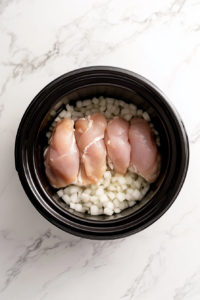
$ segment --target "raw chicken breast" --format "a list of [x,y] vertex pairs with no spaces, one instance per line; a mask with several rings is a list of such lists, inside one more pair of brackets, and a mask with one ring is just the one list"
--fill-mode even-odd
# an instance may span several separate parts
[[106,148],[104,142],[104,134],[107,124],[105,117],[101,113],[96,113],[83,119],[78,120],[75,125],[75,133],[77,144],[79,148],[80,152],[80,171],[76,182],[74,183],[84,186],[88,184],[97,183],[101,178],[106,170]]
[[128,133],[130,125],[129,124],[127,120],[117,117],[116,117],[108,123],[107,128],[105,134],[105,142],[107,149],[107,157],[108,163],[111,169],[113,169],[117,172],[123,174],[125,174],[130,163],[130,154],[131,148],[130,144],[128,140]]
[[129,139],[131,146],[131,154],[130,165],[129,170],[138,174],[144,177],[147,181],[151,183],[155,181],[160,173],[161,165],[161,156],[158,150],[157,146],[155,142],[154,136],[148,123],[144,120],[140,118],[135,118],[131,120],[131,126],[129,130]]
[[45,171],[48,179],[51,185],[56,188],[64,187],[70,184],[76,180],[79,170],[79,151],[76,142],[74,134],[74,121],[70,119],[62,119],[64,120],[58,121],[54,129],[50,144],[45,154]]

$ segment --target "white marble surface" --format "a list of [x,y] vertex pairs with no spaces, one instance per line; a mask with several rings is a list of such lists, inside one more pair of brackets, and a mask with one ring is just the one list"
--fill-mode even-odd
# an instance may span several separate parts
[[[131,300],[196,300],[200,299],[200,162],[199,158],[200,148],[200,0],[84,0],[1,0],[0,5],[0,188],[0,299],[31,300],[52,299]],[[14,144],[16,131],[24,110],[41,88],[61,74],[77,68],[92,65],[111,65],[126,68],[145,76],[157,85],[170,98],[181,114],[189,135],[191,156],[188,175],[183,188],[174,204],[163,217],[143,232],[125,239],[113,241],[92,241],[75,237],[61,231],[49,223],[39,214],[28,200],[20,184],[14,165]]]

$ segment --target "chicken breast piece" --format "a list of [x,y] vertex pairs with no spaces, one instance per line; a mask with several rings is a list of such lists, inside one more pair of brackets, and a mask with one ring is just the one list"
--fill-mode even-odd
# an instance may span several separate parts
[[51,185],[55,188],[59,188],[64,187],[70,184],[76,180],[79,170],[79,150],[77,146],[74,134],[74,121],[70,119],[62,119],[64,120],[58,121],[54,129],[52,137],[50,143],[50,145],[46,151],[45,156],[45,171],[48,179]]
[[75,133],[77,144],[79,148],[80,154],[80,171],[76,182],[74,183],[84,186],[88,184],[97,183],[101,178],[106,170],[106,148],[104,142],[104,135],[107,124],[105,117],[101,113],[96,113],[86,118],[78,120],[75,125]]
[[121,174],[125,174],[130,163],[130,154],[131,148],[130,144],[128,140],[128,134],[130,125],[129,124],[127,120],[117,117],[116,117],[108,123],[107,128],[105,134],[105,142],[107,149],[107,161],[111,169],[113,169],[117,172]]
[[152,183],[157,179],[160,172],[161,166],[161,156],[159,152],[155,141],[154,136],[148,123],[144,120],[140,118],[135,118],[131,120],[131,125],[129,131],[129,139],[131,146],[131,154],[130,165],[129,170],[140,175],[145,178],[148,182]]

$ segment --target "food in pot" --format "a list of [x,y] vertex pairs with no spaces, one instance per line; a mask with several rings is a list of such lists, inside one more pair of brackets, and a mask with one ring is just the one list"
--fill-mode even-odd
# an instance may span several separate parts
[[157,146],[155,140],[154,136],[148,123],[143,119],[139,118],[135,118],[131,120],[131,125],[129,131],[129,139],[131,147],[131,151],[130,162],[129,170],[145,178],[148,182],[152,183],[157,179],[160,172],[161,164],[161,156]]
[[90,184],[97,183],[102,177],[106,170],[106,149],[104,141],[104,135],[107,124],[105,117],[101,113],[96,113],[92,115],[85,118],[82,118],[77,121],[75,125],[75,134],[77,145],[79,149],[80,153],[80,167],[78,177],[76,181],[77,184],[83,186]]
[[131,148],[130,144],[128,140],[128,136],[130,125],[128,121],[124,119],[117,117],[116,117],[111,120],[108,123],[105,134],[105,142],[107,149],[107,153],[108,165],[118,173],[123,175],[125,174],[130,163],[130,154]]
[[44,154],[46,175],[51,185],[58,189],[57,195],[73,209],[79,212],[95,215],[119,213],[128,207],[132,207],[143,198],[150,188],[150,184],[156,180],[160,172],[161,164],[161,156],[158,148],[160,145],[160,137],[152,122],[148,112],[138,109],[136,105],[125,103],[124,101],[111,98],[106,98],[102,97],[76,101],[76,106],[66,105],[66,109],[59,111],[59,106],[57,107],[58,113],[53,109],[50,114],[54,119],[51,126],[46,134],[49,145]]
[[77,177],[79,170],[79,150],[75,139],[74,130],[74,121],[70,119],[66,118],[61,121],[57,122],[52,135],[51,139],[50,146],[46,149],[44,159],[45,157],[45,171],[48,179],[51,185],[55,188],[65,187],[75,181]]

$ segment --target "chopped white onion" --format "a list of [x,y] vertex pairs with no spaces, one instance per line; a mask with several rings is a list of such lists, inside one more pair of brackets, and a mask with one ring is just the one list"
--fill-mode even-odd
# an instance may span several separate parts
[[121,176],[119,178],[118,176],[118,181],[120,185],[122,185],[126,183],[126,181],[125,177]]
[[106,110],[106,106],[101,106],[99,109],[101,113],[105,111]]
[[77,117],[82,118],[83,116],[83,114],[81,112],[73,111],[72,114],[73,117]]
[[111,178],[111,182],[113,182],[113,183],[117,181],[118,179],[118,177],[115,177],[115,176]]
[[99,198],[98,196],[90,196],[90,201],[94,202],[92,203],[98,202]]
[[130,207],[131,207],[135,205],[136,203],[136,201],[132,200],[128,201],[129,208]]
[[129,114],[125,114],[124,116],[124,120],[125,118],[128,122],[129,121],[132,119],[132,114],[130,112]]
[[60,118],[64,118],[66,113],[66,110],[62,110],[59,114]]
[[113,105],[110,110],[111,114],[112,112],[113,114],[118,107],[117,106]]
[[137,106],[131,103],[129,106],[130,106],[130,109],[137,110]]
[[98,188],[99,187],[95,184],[91,184],[90,186],[92,190],[94,190]]
[[110,184],[108,187],[108,190],[112,191],[116,191],[117,189],[114,185]]
[[111,116],[111,112],[108,110],[106,110],[105,115],[104,113],[105,118],[109,119]]
[[111,178],[111,172],[110,171],[106,171],[104,174],[104,178]]
[[66,194],[65,193],[62,197],[63,200],[68,204],[72,203],[71,202],[71,201],[70,197]]
[[85,99],[82,103],[83,106],[88,106],[92,104],[92,100],[88,99],[86,101]]
[[61,189],[57,191],[57,195],[60,197],[62,197],[64,195],[64,191]]
[[126,208],[126,204],[125,201],[119,203],[119,208],[120,210],[124,210]]
[[70,112],[74,111],[74,107],[69,105],[68,103],[66,106],[67,111],[72,111]]
[[111,109],[113,108],[113,104],[111,104],[107,103],[107,111],[108,109],[111,113]]
[[96,205],[92,205],[90,208],[91,215],[98,215],[99,213],[99,209]]
[[106,207],[105,209],[104,207],[104,214],[108,215],[112,215],[113,214],[113,210],[110,209]]
[[112,192],[108,192],[107,195],[109,198],[113,200],[115,198],[115,194]]
[[71,185],[69,188],[69,193],[70,195],[75,193],[79,193],[78,192],[80,188],[80,187],[75,185]]
[[70,112],[72,111],[68,111],[66,112],[65,113],[65,114],[64,118],[71,118],[72,113]]
[[114,98],[106,98],[107,103],[109,104],[113,104],[114,102]]
[[86,117],[90,115],[90,110],[87,110],[85,113],[85,115]]
[[49,138],[50,138],[52,134],[53,133],[49,131],[46,133],[46,137]]
[[116,190],[119,192],[122,192],[122,190],[121,186],[117,186]]
[[77,101],[76,104],[77,107],[80,108],[84,105],[83,104],[82,101]]
[[90,111],[91,114],[98,113],[99,113],[99,109],[95,108],[92,108]]
[[97,202],[99,203],[94,204],[98,206],[98,208],[102,208],[103,207],[103,203],[101,202]]
[[108,179],[105,179],[104,184],[104,188],[107,188],[110,184],[110,178],[106,178]]
[[71,201],[75,203],[79,202],[80,200],[79,201],[77,193],[73,193],[75,194],[71,194],[70,197]]
[[75,209],[76,211],[81,212],[82,212],[82,204],[78,203],[77,205],[76,203]]
[[83,193],[82,192],[81,197],[80,199],[84,202],[88,202],[90,199],[90,195]]
[[105,202],[109,201],[109,200],[106,194],[104,194],[99,197],[99,198],[102,203]]
[[104,190],[101,188],[100,188],[96,190],[96,196],[100,196],[104,195]]
[[100,99],[99,97],[100,102],[99,100],[99,105],[102,106],[106,106],[106,99],[102,98]]
[[127,200],[131,200],[132,199],[131,195],[127,193],[126,196],[125,200],[126,199]]
[[120,108],[118,106],[113,113],[115,116],[118,116],[120,112]]
[[151,120],[149,115],[146,111],[142,113],[142,115],[145,121],[146,120],[148,122],[152,121]]
[[91,194],[92,190],[88,188],[87,187],[84,191],[85,194]]
[[70,204],[70,208],[75,209],[76,205],[75,203],[71,202]]
[[130,112],[134,118],[135,115],[136,116],[137,111],[133,109],[131,109]]
[[92,100],[92,103],[97,104],[99,103],[99,98],[98,100],[95,96]]
[[138,111],[137,109],[137,116],[142,116],[143,110],[139,109]]
[[119,106],[125,107],[125,102],[121,100],[119,100]]
[[110,201],[108,201],[107,205],[107,209],[108,208],[112,210],[114,209],[114,204]]
[[62,105],[62,101],[60,101],[54,106],[54,110],[57,111],[61,106]]
[[154,129],[153,131],[155,135],[158,135],[159,134],[157,130]]
[[124,115],[129,114],[130,113],[130,109],[129,108],[125,108],[121,110],[121,114]]
[[126,184],[131,185],[133,181],[131,176],[129,175],[125,175]]
[[122,191],[126,190],[128,187],[126,184],[122,184],[121,187]]
[[55,122],[62,120],[61,119],[59,116],[55,118]]
[[134,189],[130,188],[129,187],[126,191],[126,193],[131,195],[134,191]]
[[125,200],[126,196],[124,193],[118,192],[116,196],[117,199],[121,202]]
[[116,208],[117,207],[118,208],[120,204],[119,200],[117,199],[116,198],[113,202]]
[[85,205],[83,206],[90,208],[92,204],[91,202],[87,202],[83,204]]
[[114,101],[114,105],[117,106],[119,106],[119,100],[115,99]]
[[140,194],[139,190],[135,189],[133,193],[132,192],[132,196],[133,200],[139,200],[141,196],[141,192]]
[[52,110],[50,114],[53,118],[54,117],[56,116],[56,111],[54,110]]

